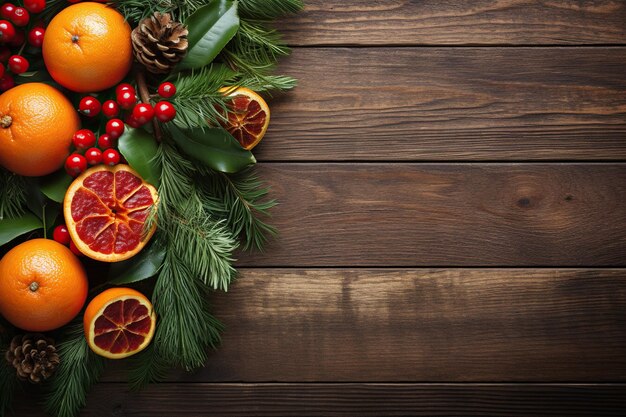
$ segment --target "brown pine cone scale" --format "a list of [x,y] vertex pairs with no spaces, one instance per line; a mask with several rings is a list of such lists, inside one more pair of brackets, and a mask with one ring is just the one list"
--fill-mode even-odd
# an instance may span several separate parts
[[21,336],[15,336],[12,340],[5,356],[7,360],[16,370],[19,378],[36,384],[46,380],[53,375],[57,367],[60,362],[60,358],[57,352],[52,339],[40,334],[28,334]]
[[182,23],[173,21],[169,13],[162,14],[155,11],[154,15],[143,20],[139,24],[133,31],[131,36],[134,54],[137,61],[145,66],[148,71],[157,74],[162,74],[170,72],[185,56],[188,48],[188,30]]

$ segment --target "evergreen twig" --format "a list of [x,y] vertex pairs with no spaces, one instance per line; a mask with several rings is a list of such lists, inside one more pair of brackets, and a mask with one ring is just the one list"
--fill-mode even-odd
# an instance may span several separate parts
[[5,169],[0,167],[0,219],[18,217],[23,214],[24,214],[27,197],[27,187],[24,177],[17,175]]
[[239,0],[239,4],[238,6],[240,15],[245,18],[273,20],[280,17],[298,12],[303,8],[304,4],[302,0]]
[[86,402],[86,396],[90,388],[98,379],[104,367],[105,359],[97,355],[90,349],[84,336],[82,320],[76,320],[69,326],[65,339],[57,346],[60,358],[60,363],[54,376],[50,382],[50,391],[45,404],[48,413],[57,417],[74,417]]
[[[170,368],[169,364],[156,348],[156,342],[149,345],[145,350],[141,352],[131,359],[129,375],[129,381],[131,389],[137,391],[150,383],[163,381],[167,377]],[[157,320],[157,333],[159,324]]]

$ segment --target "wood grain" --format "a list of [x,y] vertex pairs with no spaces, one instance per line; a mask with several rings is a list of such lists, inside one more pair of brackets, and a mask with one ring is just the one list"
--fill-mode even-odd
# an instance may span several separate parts
[[626,265],[626,164],[383,164],[379,163],[347,164],[297,164],[274,163],[261,165],[259,173],[272,187],[272,194],[281,204],[274,209],[271,221],[279,230],[279,238],[271,242],[266,253],[241,255],[239,266],[553,266]]
[[[301,417],[314,416],[456,416],[589,416],[622,415],[626,405],[626,388],[623,384],[599,385],[570,384],[554,385],[534,385],[482,384],[465,385],[447,384],[189,384],[161,384],[150,387],[139,394],[128,392],[125,386],[117,384],[103,384],[96,387],[89,397],[90,406],[81,416],[86,417],[115,416],[136,417],[149,415],[166,416],[297,416]],[[42,416],[31,403],[25,402],[16,407],[16,415],[23,417]]]
[[[206,367],[195,374],[174,373],[168,381],[217,382],[337,382],[516,382],[625,381],[626,374],[626,269],[243,269],[240,277],[227,294],[215,294],[213,312],[226,326],[221,347],[210,357]],[[106,381],[126,380],[120,372],[110,372]]]
[[423,0],[305,0],[306,8],[304,12],[277,25],[285,35],[288,43],[292,45],[456,45],[479,44],[493,45],[532,44],[624,44],[626,37],[626,6],[623,1],[615,0],[588,1],[582,0],[553,0],[549,1],[529,0],[469,0],[457,1]]
[[544,159],[613,160],[626,158],[626,73],[626,48],[316,48],[295,50],[280,71],[299,78],[299,86],[288,94],[271,101],[272,119],[267,136],[255,150],[258,159],[267,161],[420,160],[540,160]]

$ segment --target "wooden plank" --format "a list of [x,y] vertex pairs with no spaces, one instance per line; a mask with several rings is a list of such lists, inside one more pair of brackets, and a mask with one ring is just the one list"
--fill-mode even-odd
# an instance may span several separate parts
[[[226,326],[221,347],[210,357],[206,367],[194,374],[174,373],[168,381],[217,382],[491,382],[569,382],[626,381],[626,269],[245,269],[227,294],[215,294],[213,312]],[[123,374],[114,372],[107,374],[106,381],[125,381]]]
[[626,74],[623,64],[626,60],[626,48],[330,48],[296,49],[280,70],[299,79],[299,85],[294,91],[271,102],[272,120],[267,136],[254,152],[260,160],[304,160],[327,161],[360,160],[538,160],[546,159],[613,160],[626,158]]
[[386,45],[390,44],[407,45],[456,45],[479,44],[495,45],[528,44],[624,44],[626,37],[626,6],[623,1],[609,0],[594,1],[576,0],[531,1],[513,0],[492,1],[488,0],[445,1],[437,0],[389,1],[353,0],[306,0],[306,8],[304,12],[277,25],[285,35],[288,43],[292,45]]
[[[622,385],[585,385],[563,384],[558,385],[456,384],[166,384],[154,385],[139,393],[130,392],[121,384],[102,384],[89,395],[88,406],[80,416],[144,416],[148,415],[167,416],[324,416],[464,416],[507,416],[518,415],[551,416],[559,415],[576,416],[622,415],[626,407],[626,387]],[[43,416],[31,402],[24,401],[16,408],[16,415],[23,417]]]
[[272,195],[281,203],[273,211],[271,223],[278,227],[280,238],[271,242],[266,253],[244,255],[238,263],[242,266],[507,266],[567,266],[626,265],[626,164],[380,164],[294,164],[277,163],[260,165],[260,174],[272,187]]

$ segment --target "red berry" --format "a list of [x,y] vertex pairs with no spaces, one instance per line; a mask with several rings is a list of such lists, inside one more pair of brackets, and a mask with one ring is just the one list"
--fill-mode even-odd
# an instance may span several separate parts
[[39,13],[43,11],[45,9],[46,5],[46,1],[44,0],[24,0],[24,6],[29,12],[34,13]]
[[10,19],[15,25],[16,26],[21,27],[25,26],[29,23],[30,19],[30,15],[29,13],[25,8],[21,7],[16,7],[14,10],[12,15]]
[[12,23],[6,20],[0,20],[0,43],[7,43],[12,41],[15,36],[15,28]]
[[135,88],[130,84],[126,83],[122,83],[117,86],[115,91],[117,96],[118,95],[124,91],[130,91],[134,94],[136,93]]
[[4,76],[0,78],[0,91],[6,91],[14,87],[15,86],[15,82],[13,77],[9,74],[4,74]]
[[4,63],[3,65],[0,61],[0,77],[1,79],[4,75],[5,71]]
[[155,117],[162,122],[168,122],[174,119],[176,115],[176,111],[173,105],[169,102],[165,101],[160,101],[162,102],[157,103],[155,107]]
[[130,109],[136,104],[137,100],[134,91],[124,90],[118,94],[116,100],[120,107],[124,109]]
[[110,135],[112,139],[116,139],[118,138],[123,134],[124,130],[124,124],[122,120],[118,119],[112,119],[107,122],[105,129],[106,133]]
[[29,67],[28,61],[23,57],[19,55],[14,55],[9,58],[8,64],[8,68],[15,74],[21,74],[27,71]]
[[112,118],[118,116],[120,109],[119,105],[114,101],[112,100],[108,100],[103,103],[102,107],[102,111],[104,115],[108,118]]
[[85,153],[85,157],[86,159],[88,164],[93,166],[94,165],[100,164],[102,161],[102,152],[100,149],[96,148],[89,148]]
[[80,257],[84,256],[77,247],[74,243],[73,241],[70,241],[69,247],[72,252],[73,253],[77,256]]
[[106,165],[113,166],[119,163],[120,161],[120,155],[118,151],[114,149],[106,149],[102,154],[102,162]]
[[86,170],[87,166],[87,162],[86,158],[82,155],[74,153],[69,156],[66,160],[65,165],[65,169],[68,174],[73,177],[77,176],[81,173]]
[[98,139],[97,143],[99,148],[103,150],[105,150],[109,148],[113,148],[115,140],[108,134],[102,134]]
[[35,27],[30,30],[30,31],[28,35],[28,40],[29,42],[32,46],[40,48],[42,46],[45,33],[45,32],[44,28],[40,27]]
[[88,129],[81,129],[76,132],[73,136],[72,140],[74,145],[77,149],[82,150],[90,148],[94,146],[96,142],[96,138],[94,132]]
[[169,98],[175,95],[176,91],[176,88],[174,84],[170,82],[165,82],[160,85],[158,89],[158,93],[161,97],[165,98]]
[[134,118],[132,113],[130,114],[128,114],[124,121],[125,123],[126,124],[133,128],[138,128],[142,126],[143,126],[144,123],[141,123]]
[[143,125],[151,121],[154,116],[154,108],[150,104],[146,103],[140,103],[135,106],[132,113],[132,117],[141,125]]
[[16,7],[14,4],[10,3],[6,3],[1,6],[0,11],[0,16],[4,19],[11,19],[13,15],[13,13]]
[[79,106],[79,111],[89,117],[94,117],[100,113],[101,107],[99,100],[92,96],[86,96],[81,99]]
[[69,245],[71,241],[70,235],[68,230],[65,224],[60,225],[56,226],[53,232],[53,239],[59,243],[63,244],[64,245]]

